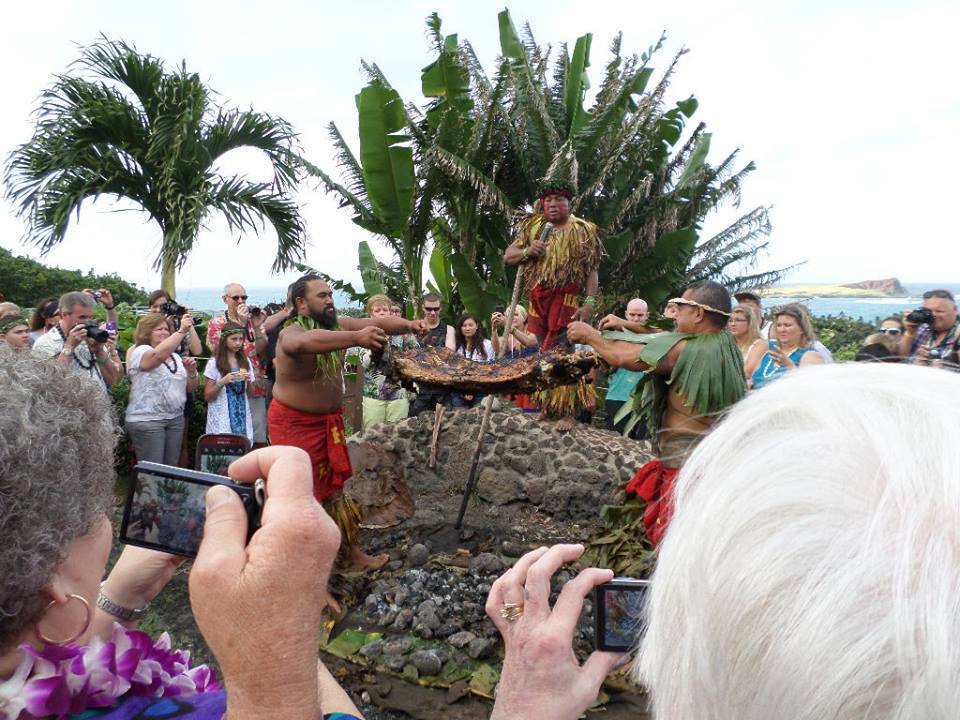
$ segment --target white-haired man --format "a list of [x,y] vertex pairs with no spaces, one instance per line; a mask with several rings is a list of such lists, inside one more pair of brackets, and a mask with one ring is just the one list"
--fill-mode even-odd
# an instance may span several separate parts
[[[694,452],[678,478],[676,512],[660,549],[649,596],[647,628],[638,666],[657,720],[954,720],[960,706],[960,613],[957,609],[960,565],[957,537],[960,514],[960,444],[937,441],[954,435],[960,423],[960,376],[907,365],[840,364],[788,376],[740,402]],[[594,586],[613,577],[610,570],[587,569],[565,586],[552,610],[547,603],[553,571],[584,552],[581,546],[556,546],[523,556],[492,588],[486,609],[504,635],[506,654],[492,719],[518,717],[576,718],[593,702],[607,672],[624,656],[597,652],[581,667],[570,648],[584,599]],[[522,622],[500,609],[522,592]]]
[[237,283],[230,283],[225,286],[222,298],[226,307],[225,314],[214,317],[208,324],[207,343],[212,355],[216,354],[224,324],[229,321],[242,325],[246,328],[244,340],[244,351],[253,369],[255,380],[252,384],[249,402],[253,422],[254,440],[255,447],[267,442],[266,400],[267,383],[262,360],[267,350],[267,339],[262,327],[267,315],[259,308],[247,307],[248,295],[244,287]]

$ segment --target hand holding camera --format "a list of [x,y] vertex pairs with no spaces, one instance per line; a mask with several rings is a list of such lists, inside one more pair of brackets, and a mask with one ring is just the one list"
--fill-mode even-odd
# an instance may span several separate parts
[[301,450],[288,447],[268,447],[239,458],[228,467],[229,476],[245,485],[266,477],[266,497],[259,528],[248,541],[246,511],[233,489],[222,486],[209,490],[206,499],[207,520],[197,557],[190,575],[191,602],[199,628],[220,664],[227,690],[228,705],[262,709],[261,717],[276,715],[276,708],[285,708],[284,717],[320,717],[317,683],[317,641],[327,584],[340,540],[338,528],[313,497],[312,472],[308,455]]

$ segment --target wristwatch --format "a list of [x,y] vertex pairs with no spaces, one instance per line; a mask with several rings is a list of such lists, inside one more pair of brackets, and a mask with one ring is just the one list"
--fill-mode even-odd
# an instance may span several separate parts
[[139,620],[145,612],[146,606],[140,608],[134,609],[122,607],[111,600],[104,595],[102,589],[105,582],[101,584],[101,588],[97,598],[96,606],[109,614],[123,621]]

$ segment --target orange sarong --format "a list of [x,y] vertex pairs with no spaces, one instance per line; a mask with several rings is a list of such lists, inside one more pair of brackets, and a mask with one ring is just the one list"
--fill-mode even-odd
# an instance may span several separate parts
[[295,446],[304,450],[310,455],[313,472],[314,494],[318,501],[323,502],[341,491],[345,482],[353,473],[346,443],[346,435],[341,409],[321,415],[300,411],[284,405],[275,398],[271,402],[268,413],[268,427],[271,444]]

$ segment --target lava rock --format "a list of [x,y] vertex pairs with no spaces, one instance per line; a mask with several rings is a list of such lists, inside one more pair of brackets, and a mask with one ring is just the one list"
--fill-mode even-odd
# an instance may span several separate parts
[[409,608],[405,608],[399,612],[395,621],[394,622],[392,627],[397,630],[405,630],[411,626],[414,616],[413,610]]
[[506,556],[517,558],[524,554],[527,550],[517,543],[507,540],[502,543],[501,550]]
[[446,638],[452,636],[461,631],[461,625],[454,623],[444,623],[434,630],[434,636],[438,638]]
[[360,655],[370,658],[379,656],[383,654],[385,642],[381,640],[376,640],[361,647],[359,651]]
[[403,560],[394,560],[388,562],[385,566],[386,571],[396,571],[403,567]]
[[389,609],[381,613],[377,620],[377,624],[382,627],[391,626],[396,620],[398,612]]
[[412,648],[413,643],[409,638],[403,637],[385,643],[382,648],[383,655],[387,656],[402,655],[410,651]]
[[494,641],[488,638],[477,638],[469,643],[467,647],[467,654],[473,659],[483,659],[489,656],[494,646]]
[[407,562],[414,567],[419,567],[424,565],[429,559],[429,550],[425,545],[418,543],[411,547],[407,555]]
[[421,676],[426,675],[438,675],[442,669],[443,663],[434,650],[421,650],[413,653],[410,657],[410,661]]
[[501,559],[497,556],[491,553],[481,553],[471,560],[469,569],[474,575],[485,574],[495,574],[499,573],[504,569],[504,565]]
[[501,506],[524,498],[524,493],[521,484],[521,479],[517,472],[508,468],[493,468],[487,467],[479,475],[477,486],[477,493],[484,499],[496,505]]
[[449,644],[457,648],[465,648],[473,641],[477,639],[476,635],[469,631],[465,630],[458,632],[448,638]]
[[396,671],[401,671],[406,664],[406,659],[401,655],[384,656],[384,664],[390,669]]

